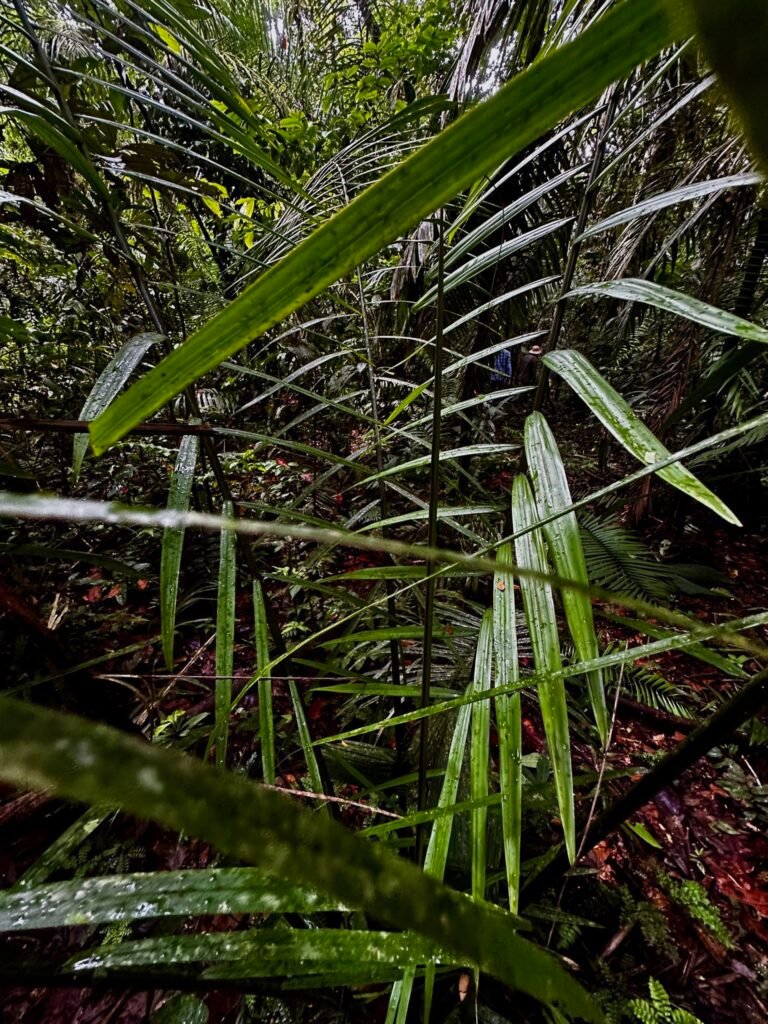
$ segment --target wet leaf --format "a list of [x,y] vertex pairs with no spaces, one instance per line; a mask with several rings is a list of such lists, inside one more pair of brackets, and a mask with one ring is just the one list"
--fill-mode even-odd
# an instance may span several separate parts
[[[625,400],[598,372],[581,353],[571,350],[547,353],[543,358],[545,365],[562,377],[610,432],[626,449],[643,463],[649,465],[669,457],[671,453],[639,419]],[[740,521],[724,503],[689,471],[680,465],[672,465],[657,471],[659,477],[712,510],[727,522],[741,526]]]

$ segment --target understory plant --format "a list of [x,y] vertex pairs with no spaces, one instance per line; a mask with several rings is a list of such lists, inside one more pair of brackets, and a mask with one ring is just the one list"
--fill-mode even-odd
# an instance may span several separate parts
[[[428,1017],[444,974],[491,975],[559,1019],[602,1020],[597,999],[531,931],[540,897],[665,787],[763,707],[767,673],[743,667],[767,654],[754,634],[768,613],[710,623],[682,612],[627,553],[619,589],[596,585],[587,536],[600,537],[589,513],[608,500],[653,487],[714,523],[740,528],[740,511],[683,461],[764,439],[768,418],[757,400],[725,423],[711,412],[724,386],[758,393],[768,328],[722,308],[715,284],[702,296],[681,247],[712,243],[719,230],[699,223],[717,202],[747,205],[762,183],[721,101],[712,101],[717,146],[686,139],[684,159],[670,152],[674,119],[715,85],[703,62],[711,61],[760,161],[768,154],[763,120],[768,24],[761,3],[658,0],[492,4],[452,29],[439,3],[296,8],[187,5],[167,0],[46,6],[15,0],[1,37],[6,217],[0,224],[9,277],[56,260],[58,279],[105,325],[94,348],[23,295],[0,326],[13,341],[0,358],[14,373],[17,412],[43,359],[32,342],[45,336],[52,365],[49,399],[77,435],[57,494],[0,493],[14,558],[36,557],[20,532],[29,521],[76,531],[100,526],[158,537],[156,587],[163,686],[119,729],[35,701],[42,687],[84,667],[55,665],[0,698],[0,778],[88,806],[0,899],[1,933],[84,926],[82,948],[41,969],[44,982],[267,992],[328,988],[388,992],[387,1022]],[[611,746],[613,681],[641,659],[676,649],[714,665],[737,683],[732,698],[614,802],[604,798],[602,770],[580,774],[574,734],[602,761]],[[706,371],[686,433],[670,432],[686,388],[642,417],[625,392],[621,359],[584,351],[583,335],[634,340],[647,353],[652,326],[672,323],[687,339],[686,386],[696,358]],[[208,845],[205,867],[68,877],[73,854],[119,810]],[[169,484],[164,507],[106,500],[86,482],[144,433],[176,438],[174,460],[155,453]],[[610,445],[621,471],[614,483],[589,492],[566,450],[558,408],[585,409],[585,430]],[[210,647],[211,692],[159,719],[157,707]],[[653,981],[650,1000],[628,1004],[638,1020],[691,1021]],[[645,638],[631,650],[602,643],[598,621],[620,611]],[[208,1010],[195,995],[169,998],[155,1020],[204,1020]],[[346,701],[335,733],[309,713],[315,696]],[[543,346],[534,387],[513,378],[512,359]],[[2,967],[4,981],[40,981],[41,968],[19,956]],[[201,537],[214,538],[210,580],[188,567]],[[522,710],[542,724],[542,752],[525,751]],[[200,651],[180,653],[191,622],[208,631]],[[203,589],[205,610],[183,610],[184,587]],[[336,820],[340,809],[365,815],[357,834]],[[642,154],[642,193],[630,190]],[[204,931],[179,922],[218,921]],[[61,185],[54,196],[39,168]]]

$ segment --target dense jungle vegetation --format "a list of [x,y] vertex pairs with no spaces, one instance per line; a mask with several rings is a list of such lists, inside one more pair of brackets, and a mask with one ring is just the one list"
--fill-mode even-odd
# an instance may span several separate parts
[[0,645],[6,668],[0,698],[0,1001],[3,1021],[112,1024],[607,1021],[617,1024],[741,1024],[768,1019],[768,589],[765,524],[768,477],[768,216],[761,168],[768,166],[768,8],[759,0],[3,0],[0,18]]

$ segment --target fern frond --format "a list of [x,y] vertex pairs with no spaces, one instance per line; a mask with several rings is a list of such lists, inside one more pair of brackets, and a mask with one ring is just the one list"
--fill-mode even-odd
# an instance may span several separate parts
[[665,601],[674,591],[667,565],[657,561],[647,546],[629,530],[610,519],[601,519],[587,512],[580,517],[582,541],[590,579],[596,584],[618,593],[634,596],[645,596],[655,600]]

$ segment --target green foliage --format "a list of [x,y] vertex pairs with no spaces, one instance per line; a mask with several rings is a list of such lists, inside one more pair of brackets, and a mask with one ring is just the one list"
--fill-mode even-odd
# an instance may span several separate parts
[[650,999],[634,999],[627,1002],[627,1015],[629,1020],[642,1024],[703,1024],[698,1018],[689,1012],[674,1006],[664,986],[654,978],[650,978],[648,984]]
[[626,667],[624,676],[628,693],[637,701],[649,707],[665,711],[670,714],[682,718],[692,718],[693,714],[690,707],[691,695],[685,692],[682,688],[667,680],[650,666],[634,664]]
[[[741,645],[743,662],[766,652],[742,632],[765,624],[764,613],[717,628],[667,607],[678,590],[709,596],[699,572],[667,563],[602,512],[601,501],[652,475],[678,487],[683,508],[738,519],[682,462],[701,453],[729,469],[748,448],[763,475],[765,416],[755,416],[766,370],[740,343],[764,345],[759,270],[743,274],[757,183],[693,49],[667,47],[690,33],[684,5],[670,0],[537,0],[457,6],[445,0],[293,4],[76,1],[65,8],[16,5],[1,29],[3,110],[0,143],[0,389],[8,414],[91,419],[104,460],[84,462],[87,435],[76,435],[73,482],[59,437],[3,433],[0,468],[13,490],[37,486],[62,498],[0,497],[4,513],[34,518],[8,527],[7,556],[23,607],[53,646],[94,641],[77,668],[34,650],[22,631],[8,669],[14,695],[0,721],[0,774],[14,783],[93,804],[0,899],[4,930],[82,925],[108,929],[50,971],[119,984],[140,967],[163,979],[307,988],[393,985],[388,1021],[403,1023],[423,983],[425,1016],[444,969],[486,970],[544,1003],[552,1021],[599,1013],[562,964],[519,934],[527,924],[514,916],[539,868],[558,855],[546,838],[558,813],[571,861],[577,850],[576,813],[595,777],[572,762],[599,761],[587,701],[602,744],[609,734],[602,673],[621,668],[630,694],[676,714],[688,704],[644,659],[679,648],[730,677],[745,677],[743,664],[703,646],[710,639]],[[542,417],[546,379],[536,396],[512,377],[525,348],[547,341],[546,361],[644,468],[620,479],[623,455],[599,471],[613,482],[588,493],[599,427],[574,418],[562,384]],[[106,808],[118,807],[180,833],[179,858],[200,838],[216,851],[206,871],[145,871],[148,850],[113,832]],[[621,625],[654,638],[638,649],[598,646],[596,583],[644,618]],[[77,691],[84,674],[123,725],[151,744],[42,708],[64,696],[70,709],[98,713]],[[740,358],[739,398],[708,409],[720,380],[716,362],[704,398],[693,381],[731,346]],[[671,941],[655,907],[625,902],[620,921],[667,958]],[[668,894],[722,941],[728,935],[702,890],[668,880]],[[546,907],[560,947],[581,956],[591,922]],[[635,1018],[680,1023],[686,1019],[655,981]],[[198,999],[171,997],[153,1019],[196,1022],[208,1016]],[[548,754],[524,753],[522,711],[542,718]],[[763,794],[730,769],[723,784],[759,818]],[[259,998],[244,1004],[244,1020],[286,1018],[287,1003]],[[158,356],[149,340],[165,339],[169,356],[126,392],[130,372]],[[237,929],[197,927],[190,918],[244,914]],[[247,773],[295,794],[310,810],[246,779]],[[732,94],[753,90],[722,55]],[[157,444],[126,433],[134,427],[173,435]],[[133,645],[104,646],[131,622]],[[215,531],[213,544],[185,533],[187,524]],[[424,547],[427,523],[437,522],[436,551]],[[423,866],[395,854],[423,847]],[[200,417],[202,437],[176,437]],[[710,16],[698,14],[714,54]],[[504,511],[512,489],[512,538]],[[430,494],[424,482],[439,448]],[[157,631],[167,672],[158,672]],[[711,434],[718,416],[734,427]]]
[[[184,526],[169,526],[164,529],[160,571],[161,625],[163,641],[163,651],[166,667],[172,670],[174,658],[174,638],[176,623],[176,613],[184,536]],[[171,478],[168,499],[168,507],[171,512],[187,511],[190,502],[200,442],[196,436],[187,436],[182,439]]]
[[170,998],[152,1015],[151,1024],[206,1024],[209,1020],[209,1010],[203,1001],[192,995],[178,995]]
[[[546,519],[571,507],[572,500],[562,459],[553,435],[546,421],[541,414],[535,413],[526,420],[525,433],[526,453],[541,518]],[[569,511],[543,528],[556,573],[563,578],[574,579],[588,585],[590,581],[576,515]],[[587,594],[574,591],[564,591],[563,598],[567,622],[579,660],[586,662],[599,656],[590,598]],[[608,720],[602,676],[599,671],[588,676],[590,698],[600,740],[605,745],[608,733]]]
[[[668,457],[669,451],[638,418],[622,396],[608,384],[581,353],[570,351],[561,351],[544,356],[545,365],[563,377],[611,434],[630,452],[643,463],[653,464]],[[724,503],[682,466],[676,465],[658,470],[659,477],[714,511],[726,521],[736,525],[742,524]]]
[[657,601],[669,600],[675,592],[710,593],[696,581],[717,584],[723,581],[719,574],[702,566],[684,565],[662,561],[636,533],[619,523],[612,517],[602,517],[586,512],[579,517],[583,545],[591,580],[606,589],[633,596],[644,596]]
[[701,884],[691,879],[677,881],[660,871],[658,875],[660,885],[673,902],[682,909],[696,922],[705,928],[727,949],[734,948],[734,940],[723,922],[719,912],[710,900],[705,890]]
[[670,961],[676,960],[676,950],[664,912],[660,908],[645,900],[635,898],[625,885],[619,888],[620,908],[620,921],[623,927],[638,927],[644,944]]
[[535,139],[573,109],[590,100],[617,77],[673,41],[682,28],[659,0],[628,0],[572,44],[531,68],[494,97],[475,109],[378,182],[308,238],[186,343],[112,404],[90,427],[94,451],[101,452],[192,382],[307,303],[313,297],[423,219],[485,173],[495,170],[499,163]]

